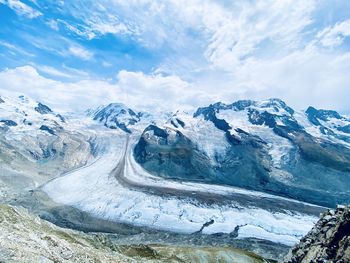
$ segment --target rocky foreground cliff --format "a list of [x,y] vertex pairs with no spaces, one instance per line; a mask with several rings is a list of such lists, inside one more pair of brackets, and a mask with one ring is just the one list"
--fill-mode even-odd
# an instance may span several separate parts
[[334,210],[329,210],[323,214],[318,222],[306,236],[301,239],[300,243],[290,250],[289,254],[285,258],[284,262],[293,263],[327,262],[332,262],[343,263],[350,262],[350,206],[339,206]]

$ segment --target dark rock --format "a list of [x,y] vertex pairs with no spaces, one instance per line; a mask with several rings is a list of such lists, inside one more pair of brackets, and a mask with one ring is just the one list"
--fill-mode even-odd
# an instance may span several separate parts
[[42,125],[39,129],[47,132],[52,135],[56,135],[55,134],[54,130],[49,127],[45,125]]
[[153,131],[154,135],[158,137],[161,137],[165,139],[168,137],[168,132],[167,134],[166,130],[160,128],[154,125],[149,125],[144,131],[144,132]]
[[65,119],[62,115],[58,114],[55,116],[57,117],[63,122],[65,122]]
[[0,120],[0,122],[1,122],[10,127],[13,126],[17,126],[17,123],[15,121],[9,120]]
[[276,122],[274,115],[271,114],[265,111],[266,112],[261,113],[258,111],[254,109],[250,109],[248,115],[249,120],[252,124],[259,125],[265,125],[271,128],[273,128],[277,125]]
[[175,128],[179,128],[177,124],[172,120],[171,119],[171,123]]
[[[340,206],[342,207],[324,213],[322,217],[309,233],[305,237],[301,239],[300,243],[291,249],[283,262],[288,263],[330,262],[350,262],[350,206],[346,207]],[[335,214],[332,216],[329,214]]]
[[350,133],[350,125],[348,125],[341,127],[337,127],[338,130],[343,132],[346,133]]
[[320,120],[327,121],[330,119],[328,118],[344,119],[338,112],[331,110],[321,110],[323,109],[318,110],[313,107],[309,107],[306,111],[307,116],[310,122],[314,124],[314,125],[321,126],[321,123],[318,121]]
[[33,123],[29,121],[26,119],[25,120],[24,118],[23,123],[27,125],[32,126]]
[[237,101],[231,104],[231,108],[239,111],[246,109],[246,108],[251,106],[255,104],[255,102],[251,100],[240,100],[238,101]]
[[38,106],[34,108],[35,110],[41,114],[47,114],[52,113],[52,110],[47,106],[41,103],[38,103]]
[[[120,123],[116,122],[116,126],[127,133],[131,133],[131,130],[127,128],[126,124],[122,123]],[[109,128],[115,129],[116,128],[112,126],[112,127]],[[131,125],[135,123],[133,122],[130,123]]]
[[[226,104],[219,102],[198,109],[194,114],[194,118],[200,117],[212,123],[219,130],[223,132],[224,138],[229,143],[227,148],[216,151],[215,145],[212,146],[214,151],[210,157],[207,151],[202,149],[200,141],[192,141],[186,137],[176,118],[172,118],[170,122],[176,128],[166,129],[156,126],[147,128],[147,130],[153,129],[153,133],[143,134],[134,150],[135,159],[149,172],[162,177],[191,181],[197,181],[234,186],[270,193],[327,207],[334,207],[338,203],[348,203],[350,199],[350,194],[348,190],[350,186],[350,150],[344,145],[310,135],[297,121],[293,116],[294,111],[282,101],[277,99],[272,99],[262,102],[256,102],[249,100],[238,101],[231,104]],[[249,120],[255,125],[263,125],[270,128],[276,135],[289,140],[291,148],[284,150],[280,162],[276,165],[270,150],[270,142],[266,141],[261,138],[237,127],[230,127],[229,123],[220,116],[220,111],[227,110],[236,111],[244,110]],[[321,118],[331,117],[340,118],[335,111],[323,111]],[[167,134],[177,129],[183,132],[177,134],[175,139]],[[319,111],[310,107],[309,112],[313,112],[317,121]],[[324,133],[330,134],[331,130],[324,129]]]
[[232,128],[228,124],[225,120],[221,119],[218,119],[216,115],[216,112],[218,112],[220,108],[225,108],[224,104],[220,103],[216,103],[216,104],[209,105],[209,107],[201,108],[198,109],[194,115],[194,117],[199,117],[197,116],[203,115],[205,120],[213,122],[213,123],[215,126],[217,128],[225,132]]
[[176,119],[177,123],[183,128],[185,127],[185,123],[179,119],[177,117]]

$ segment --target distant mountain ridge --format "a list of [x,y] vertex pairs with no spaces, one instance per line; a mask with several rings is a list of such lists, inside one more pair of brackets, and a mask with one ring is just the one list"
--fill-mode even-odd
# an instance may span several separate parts
[[[139,112],[119,103],[112,103],[88,112],[90,118],[108,128],[118,130],[123,133],[132,134],[139,138],[133,152],[135,160],[147,171],[158,176],[178,180],[201,182],[236,186],[252,190],[262,191],[325,206],[334,206],[339,203],[345,203],[350,201],[350,122],[349,118],[331,110],[317,109],[311,106],[305,111],[297,111],[279,99],[274,98],[262,101],[242,100],[227,104],[219,102],[198,108],[193,114],[179,111],[175,113]],[[4,134],[10,132],[19,136],[19,134],[55,136],[62,134],[71,134],[72,124],[44,104],[21,96],[15,99],[1,96],[0,131]],[[36,159],[58,156],[56,147],[40,147],[34,151],[28,149]]]
[[[338,203],[350,202],[350,195],[347,190],[350,186],[350,135],[348,131],[350,120],[334,111],[324,110],[318,110],[310,107],[305,111],[295,111],[280,99],[270,99],[265,101],[241,100],[228,105],[220,102],[199,108],[192,116],[187,114],[175,115],[162,125],[147,127],[135,148],[134,153],[136,160],[148,171],[163,177],[192,181],[200,181],[237,186],[254,190],[264,191],[326,206],[333,206]],[[183,125],[178,125],[179,120]]]

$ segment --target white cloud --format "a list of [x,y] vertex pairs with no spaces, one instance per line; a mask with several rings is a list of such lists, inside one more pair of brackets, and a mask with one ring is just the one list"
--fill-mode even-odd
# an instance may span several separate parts
[[131,72],[123,70],[118,73],[117,84],[121,92],[124,96],[124,101],[139,108],[152,110],[153,109],[163,110],[192,109],[197,103],[195,102],[208,103],[209,96],[204,96],[201,91],[197,89],[190,84],[182,80],[176,76],[164,76],[159,74],[153,75],[146,75],[141,72]]
[[18,0],[0,0],[0,4],[1,3],[6,5],[15,11],[17,15],[25,16],[31,19],[35,18],[42,15],[43,14],[39,11]]
[[247,58],[255,52],[264,41],[268,41],[270,46],[275,46],[276,52],[283,53],[280,51],[292,50],[300,46],[301,39],[300,32],[312,22],[311,15],[315,7],[314,1],[299,1],[283,0],[281,1],[259,1],[245,4],[237,16],[232,15],[232,18],[223,23],[218,27],[214,29],[209,45],[206,51],[207,58],[216,66],[226,69],[239,65],[241,61]]
[[322,45],[326,47],[333,47],[338,46],[342,44],[345,38],[350,36],[350,20],[346,20],[340,23],[337,23],[333,26],[328,27],[323,30],[318,34],[318,38],[319,38]]
[[117,95],[119,92],[117,85],[112,85],[104,81],[92,80],[87,80],[75,82],[63,82],[54,80],[41,76],[35,68],[31,66],[24,66],[12,69],[8,69],[0,72],[0,82],[2,83],[0,93],[13,93],[17,95],[22,94],[29,96],[46,103],[59,111],[79,110],[83,110],[91,106],[95,106],[112,101],[117,101]]
[[64,25],[68,30],[77,35],[85,38],[89,40],[107,34],[135,34],[136,32],[131,24],[125,24],[119,20],[118,16],[110,9],[110,3],[108,3],[106,7],[103,7],[101,3],[93,1],[89,4],[83,3],[82,4],[78,2],[76,4],[76,9],[72,9],[70,10],[76,19],[81,20],[78,23],[68,22],[62,19],[57,19],[56,22]]
[[90,40],[96,37],[96,34],[92,31],[90,26],[84,26],[80,25],[74,26],[65,21],[61,19],[58,19],[54,21],[57,25],[57,29],[59,23],[64,25],[68,30],[81,37],[83,37],[89,40]]
[[102,66],[108,68],[108,67],[112,67],[113,65],[113,64],[106,61],[103,61],[102,64]]
[[35,69],[39,70],[39,71],[54,77],[58,77],[63,78],[73,79],[74,77],[73,75],[66,72],[64,72],[52,67],[44,65],[32,65]]
[[73,56],[79,58],[83,60],[89,60],[94,57],[94,53],[88,49],[83,46],[79,44],[75,41],[66,37],[59,35],[52,35],[48,38],[39,37],[32,35],[23,33],[21,36],[24,40],[28,42],[33,46],[40,50],[44,50],[53,54],[58,55],[64,57],[68,57]]
[[126,33],[130,30],[129,29],[125,24],[121,23],[117,20],[116,21],[107,23],[104,23],[100,21],[93,21],[90,23],[90,27],[91,25],[93,31],[96,31],[103,35],[110,33],[113,34],[121,34]]
[[[318,107],[345,111],[349,109],[347,100],[350,96],[348,70],[350,66],[350,52],[335,57],[330,52],[325,52],[314,46],[309,46],[303,50],[294,52],[287,56],[273,61],[250,60],[241,67],[239,71],[232,73],[212,71],[197,78],[195,82],[189,83],[176,76],[167,76],[159,74],[147,75],[141,72],[132,72],[123,70],[118,73],[116,82],[112,83],[108,81],[88,79],[70,82],[63,82],[50,79],[42,76],[31,66],[20,67],[0,72],[0,81],[2,90],[22,93],[42,101],[60,110],[81,110],[112,102],[121,102],[138,110],[173,110],[182,109],[189,110],[218,101],[230,103],[239,99],[265,99],[271,97],[280,97],[293,107],[297,109],[304,109],[310,105]],[[40,68],[52,72],[50,68]]]
[[53,19],[49,19],[46,23],[50,28],[56,31],[60,30],[59,29],[58,21]]
[[[80,110],[84,110],[90,107],[94,107],[111,102],[121,102],[137,109],[154,109],[158,107],[162,109],[173,110],[180,108],[192,107],[188,101],[192,99],[197,100],[201,100],[201,96],[198,91],[191,88],[189,84],[174,76],[165,76],[157,75],[149,76],[139,72],[133,72],[123,71],[119,72],[117,83],[112,83],[101,80],[92,80],[88,79],[75,82],[63,82],[54,80],[41,76],[35,68],[31,66],[26,66],[5,70],[0,72],[1,92],[14,92],[17,94],[24,94],[46,103],[61,111]],[[40,70],[45,70],[54,74],[49,67],[45,68],[41,67]]]
[[79,28],[84,27],[86,31],[94,32],[94,37],[106,34],[128,34],[141,43],[150,48],[160,48],[165,42],[173,49],[180,48],[192,43],[193,39],[188,32],[194,32],[197,38],[203,41],[202,49],[206,51],[206,57],[215,64],[220,64],[220,61],[237,60],[249,54],[256,49],[257,45],[266,39],[279,44],[279,48],[294,46],[299,41],[298,34],[308,25],[312,22],[311,16],[316,6],[315,0],[284,0],[240,1],[226,4],[209,0],[170,0],[165,3],[148,0],[138,0],[130,1],[114,0],[106,2],[92,2],[88,5],[79,3],[67,9],[70,14],[80,21]]
[[93,57],[93,53],[90,51],[82,47],[74,45],[75,46],[70,46],[68,50],[71,55],[75,56],[84,60],[89,60]]
[[240,99],[264,99],[272,97],[277,97],[284,100],[293,107],[297,109],[304,109],[310,105],[327,109],[333,109],[345,112],[349,110],[348,98],[350,97],[350,91],[349,87],[350,77],[348,73],[350,66],[350,53],[346,53],[337,55],[313,46],[309,46],[304,49],[293,52],[286,56],[270,60],[254,59],[250,59],[230,72],[219,73],[216,71],[209,72],[208,76],[199,78],[195,86],[205,86],[208,93],[212,94],[222,101],[227,102],[231,102]]
[[25,50],[21,47],[17,46],[5,41],[0,40],[0,45],[6,47],[8,49],[13,51],[17,53],[21,53],[22,54],[30,57],[34,57],[35,55]]

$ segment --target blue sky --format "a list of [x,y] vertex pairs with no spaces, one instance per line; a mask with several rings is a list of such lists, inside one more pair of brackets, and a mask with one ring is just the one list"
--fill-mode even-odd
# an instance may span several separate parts
[[231,102],[240,99],[261,99],[278,96],[294,107],[302,109],[310,105],[350,112],[349,100],[350,94],[350,2],[346,0],[323,1],[309,0],[212,1],[206,0],[181,0],[157,1],[143,0],[79,1],[0,0],[0,92],[5,93],[24,93],[61,110],[80,110],[114,101],[122,102],[138,109],[149,109],[158,108],[163,110],[190,109],[217,101]]

